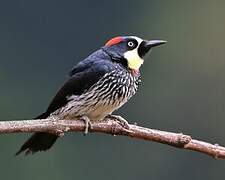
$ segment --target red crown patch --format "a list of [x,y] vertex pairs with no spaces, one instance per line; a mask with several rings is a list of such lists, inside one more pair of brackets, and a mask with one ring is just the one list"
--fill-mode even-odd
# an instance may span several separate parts
[[116,37],[115,37],[109,40],[105,45],[106,46],[110,47],[111,46],[119,43],[124,39],[120,36]]

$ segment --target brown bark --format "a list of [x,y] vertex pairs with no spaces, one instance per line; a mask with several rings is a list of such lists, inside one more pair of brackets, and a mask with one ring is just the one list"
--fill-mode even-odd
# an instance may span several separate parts
[[[120,125],[118,122],[108,119],[104,120],[106,121],[92,123],[91,129],[90,131],[91,133],[95,132],[104,133],[115,135],[122,135],[140,139],[157,142],[173,146],[178,148],[190,150],[200,152],[211,156],[215,158],[220,158],[225,159],[225,147],[220,146],[217,144],[212,144],[198,140],[192,139],[191,136],[180,133],[175,133],[158,130],[151,129],[134,125],[130,125],[129,130]],[[85,127],[84,122],[79,120],[61,120],[43,119],[38,120],[31,120],[9,121],[0,121],[0,134],[8,133],[37,132],[44,132],[53,133],[61,136],[68,131],[73,132],[83,132]]]

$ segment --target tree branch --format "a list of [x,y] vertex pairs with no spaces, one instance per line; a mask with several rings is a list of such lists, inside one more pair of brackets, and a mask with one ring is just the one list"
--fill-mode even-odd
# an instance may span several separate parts
[[[140,139],[157,142],[173,146],[178,148],[196,151],[209,155],[215,158],[220,158],[225,159],[225,147],[220,146],[217,144],[212,144],[205,142],[193,139],[189,135],[185,135],[181,133],[175,133],[157,130],[147,128],[134,125],[130,125],[129,130],[123,127],[117,122],[113,120],[107,119],[105,121],[97,122],[93,122],[91,128],[90,132],[97,132],[110,134],[115,135],[122,135]],[[78,132],[83,132],[85,128],[84,122],[79,120],[61,120],[43,119],[38,120],[32,120],[10,121],[0,121],[0,134],[9,133],[18,133],[23,132],[23,133],[27,132],[31,133],[32,132],[44,132],[58,134],[56,135],[61,136],[65,134],[63,133],[69,131]]]

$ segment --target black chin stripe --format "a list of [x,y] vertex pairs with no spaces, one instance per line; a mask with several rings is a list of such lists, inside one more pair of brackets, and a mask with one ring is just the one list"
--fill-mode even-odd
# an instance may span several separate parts
[[142,41],[138,48],[138,54],[142,59],[144,56],[148,51],[145,47],[146,42],[144,41]]

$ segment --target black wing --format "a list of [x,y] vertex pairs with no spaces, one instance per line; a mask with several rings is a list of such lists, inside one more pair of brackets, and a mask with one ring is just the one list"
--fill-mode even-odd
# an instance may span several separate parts
[[102,77],[103,77],[105,73],[110,72],[112,68],[112,64],[109,60],[105,59],[86,59],[73,68],[69,74],[70,76],[69,78],[58,92],[51,102],[46,112],[35,118],[38,119],[42,119],[46,118],[52,113],[58,109],[66,105],[68,101],[67,97],[73,95],[80,95],[86,90],[87,90],[94,84]]

